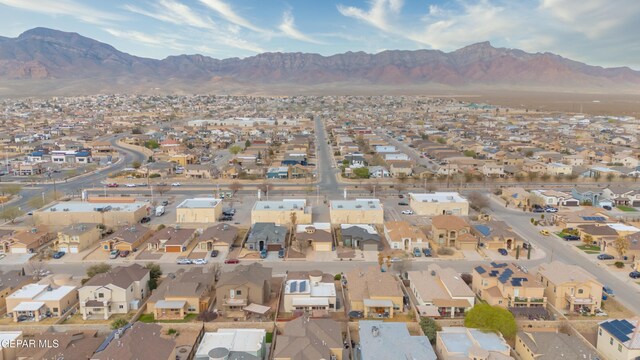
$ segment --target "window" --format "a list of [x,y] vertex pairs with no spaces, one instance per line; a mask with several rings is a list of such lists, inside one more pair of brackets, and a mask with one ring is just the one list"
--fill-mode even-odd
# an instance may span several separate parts
[[602,336],[602,329],[599,329],[598,334],[599,332],[599,336]]
[[99,293],[98,296],[98,298],[104,298],[104,294],[103,293]]
[[236,290],[236,295],[242,295],[242,294],[241,290]]
[[55,307],[52,309],[53,313],[58,313],[58,309],[59,308]]
[[614,338],[610,337],[610,345],[613,345],[613,339]]
[[124,305],[119,305],[119,309],[124,309]]
[[622,345],[620,344],[618,344],[618,351],[621,352],[622,352]]
[[584,293],[584,289],[578,289],[578,294],[583,294]]

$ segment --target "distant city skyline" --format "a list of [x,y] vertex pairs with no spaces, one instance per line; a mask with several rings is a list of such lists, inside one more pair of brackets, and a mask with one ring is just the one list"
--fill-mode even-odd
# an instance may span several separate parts
[[526,0],[522,1],[490,0],[428,1],[394,0],[269,1],[247,0],[169,0],[147,1],[117,0],[108,2],[93,0],[0,0],[0,36],[14,37],[31,28],[40,26],[78,33],[112,45],[121,50],[135,55],[160,59],[170,55],[199,53],[217,58],[245,57],[264,52],[306,52],[327,55],[351,51],[379,52],[385,50],[435,49],[449,51],[477,42],[489,41],[496,47],[518,48],[530,52],[551,52],[593,65],[610,66],[627,66],[640,70],[640,21],[640,2],[635,0]]

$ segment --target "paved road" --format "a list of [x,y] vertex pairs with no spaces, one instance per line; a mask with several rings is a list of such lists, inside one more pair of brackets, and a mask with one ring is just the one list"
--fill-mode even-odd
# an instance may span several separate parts
[[556,260],[569,264],[577,265],[597,277],[600,282],[607,286],[611,287],[616,295],[616,299],[636,313],[640,313],[640,291],[639,287],[630,281],[623,281],[601,266],[599,262],[595,262],[575,250],[573,245],[563,241],[553,236],[544,236],[539,233],[539,229],[532,225],[530,221],[532,214],[511,208],[505,208],[503,203],[493,200],[491,204],[491,209],[495,217],[499,218],[508,222],[511,227],[524,238],[529,240],[535,246],[546,252],[545,262]]
[[316,163],[319,179],[318,185],[322,194],[335,194],[339,193],[341,187],[337,180],[336,175],[337,170],[334,165],[330,147],[325,127],[321,117],[315,117],[315,131],[317,148]]

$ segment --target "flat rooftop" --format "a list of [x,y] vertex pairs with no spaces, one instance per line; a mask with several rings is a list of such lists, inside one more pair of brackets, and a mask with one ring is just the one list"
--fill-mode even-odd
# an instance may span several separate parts
[[270,210],[274,211],[293,210],[301,210],[305,208],[306,204],[306,200],[302,199],[287,199],[280,201],[257,201],[254,206],[253,210]]
[[369,200],[334,200],[330,202],[331,209],[334,210],[382,210],[379,200],[375,199]]
[[70,201],[68,202],[59,202],[44,208],[37,212],[77,212],[75,213],[85,212],[100,211],[97,209],[105,209],[102,211],[119,212],[132,212],[148,205],[144,202],[122,203],[96,203],[76,201]]
[[459,194],[460,193],[454,192],[436,192],[434,193],[408,193],[412,200],[420,202],[434,202],[453,203],[466,202],[468,201]]
[[218,332],[206,332],[203,336],[199,346],[196,352],[196,358],[203,357],[207,357],[210,350],[221,347],[233,352],[246,352],[250,353],[259,351],[266,337],[266,330],[262,329],[219,329]]
[[217,206],[221,203],[222,199],[212,198],[194,198],[190,199],[186,199],[176,207],[179,208],[189,209],[204,208],[213,208]]

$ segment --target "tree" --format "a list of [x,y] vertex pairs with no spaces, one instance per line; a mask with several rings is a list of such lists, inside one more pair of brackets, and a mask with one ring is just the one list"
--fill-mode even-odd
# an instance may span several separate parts
[[88,267],[86,271],[86,273],[87,277],[91,278],[97,274],[106,273],[110,271],[112,267],[110,264],[104,263],[98,263],[100,264],[95,264]]
[[539,174],[536,172],[531,171],[527,173],[528,180],[531,182],[535,181],[538,177]]
[[150,270],[150,279],[148,283],[150,291],[156,289],[158,284],[158,280],[162,275],[162,271],[160,265],[155,263],[149,263],[144,267]]
[[585,234],[582,238],[583,242],[588,245],[591,245],[593,243],[593,239],[592,235],[588,234]]
[[150,140],[149,140],[144,143],[144,147],[145,147],[152,150],[155,149],[159,148],[160,145],[159,144],[156,140],[152,139]]
[[11,222],[12,224],[19,217],[23,215],[24,213],[21,209],[15,206],[10,206],[12,207],[6,207],[4,210],[0,211],[0,218]]
[[258,186],[258,189],[263,193],[266,195],[271,190],[272,186],[271,184],[267,182],[264,182]]
[[131,165],[134,169],[138,169],[142,166],[141,165],[140,161],[133,161],[131,164]]
[[246,140],[245,144],[245,148],[249,148],[251,146],[251,142],[250,140]]
[[615,178],[615,174],[611,173],[608,173],[606,176],[607,181],[610,182]]
[[218,317],[218,314],[216,312],[210,311],[203,311],[198,314],[197,320],[199,321],[206,322],[210,322],[214,320]]
[[114,330],[120,329],[128,324],[128,322],[125,318],[121,317],[114,319],[111,324],[111,329]]
[[477,155],[475,151],[471,150],[466,150],[463,152],[464,156],[469,157],[475,158]]
[[171,190],[171,186],[170,186],[166,184],[158,184],[153,186],[153,191],[157,193],[161,196],[163,196],[163,195]]
[[242,187],[242,184],[238,182],[234,182],[229,185],[229,188],[232,192],[234,196]]
[[411,270],[411,262],[409,258],[406,254],[404,254],[399,261],[394,262],[393,265],[394,270],[396,271],[402,276],[407,272]]
[[471,207],[476,210],[478,211],[482,211],[482,210],[487,208],[490,206],[490,202],[487,196],[477,191],[473,191],[475,192],[470,193],[467,198]]
[[468,286],[471,286],[472,282],[472,275],[468,273],[462,273],[460,277]]
[[370,177],[369,170],[369,169],[365,167],[360,167],[362,168],[357,168],[353,169],[353,174],[358,178],[363,179],[367,179]]
[[41,261],[36,260],[32,258],[28,263],[28,268],[29,274],[33,276],[36,281],[38,281],[45,277],[47,273],[47,271],[45,268],[45,263]]
[[424,334],[429,340],[431,343],[435,343],[436,337],[436,333],[441,330],[441,327],[436,323],[434,319],[426,317],[422,317],[420,321],[420,327],[421,327]]
[[630,244],[629,239],[625,237],[621,236],[620,236],[615,239],[615,240],[612,245],[618,254],[621,259],[624,255],[625,255],[629,248]]
[[234,155],[236,155],[242,151],[242,148],[240,146],[234,145],[229,148],[229,152],[233,154]]
[[22,186],[18,184],[5,184],[0,188],[0,192],[1,192],[3,196],[4,194],[13,195],[11,196],[19,194],[22,189]]
[[515,319],[512,313],[505,308],[497,306],[492,306],[485,303],[478,303],[465,314],[464,326],[467,327],[500,332],[505,338],[512,338],[517,333],[517,327]]

